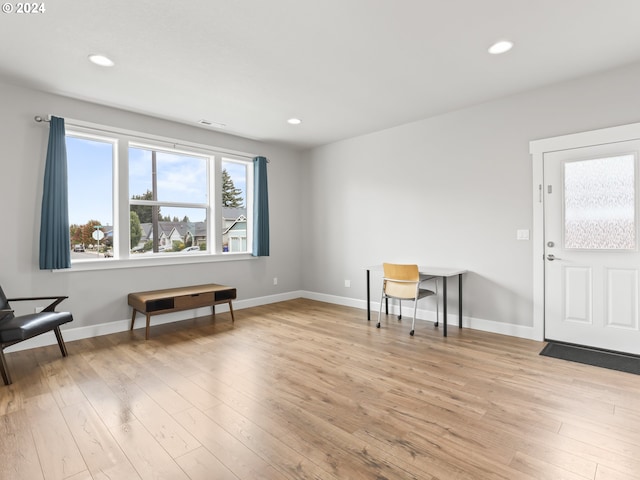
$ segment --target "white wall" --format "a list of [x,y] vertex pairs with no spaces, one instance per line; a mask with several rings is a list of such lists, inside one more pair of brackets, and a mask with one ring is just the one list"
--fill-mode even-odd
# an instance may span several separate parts
[[[239,301],[297,291],[301,283],[301,236],[298,229],[291,227],[303,214],[299,199],[301,191],[298,181],[303,173],[300,155],[294,150],[153,118],[0,83],[0,143],[2,150],[0,161],[0,197],[2,228],[0,239],[0,283],[9,297],[57,294],[70,296],[61,306],[73,312],[75,321],[66,327],[73,329],[129,319],[131,314],[127,302],[127,292],[201,283],[221,283],[237,287]],[[44,166],[48,133],[48,125],[34,122],[33,116],[47,114],[87,121],[223,148],[263,155],[270,159],[269,170],[271,237],[271,256],[257,259],[188,265],[94,271],[56,273],[38,270],[39,226]],[[278,276],[278,286],[273,286],[273,278]]]
[[[303,291],[312,297],[364,307],[365,291],[364,266],[385,261],[402,261],[462,267],[472,270],[465,281],[465,315],[474,327],[526,336],[532,327],[532,242],[516,241],[516,230],[532,227],[532,182],[529,140],[640,121],[640,97],[635,93],[640,82],[640,64],[617,70],[573,81],[317,148],[303,154],[289,149],[0,83],[0,137],[2,148],[0,201],[3,225],[0,237],[0,283],[10,297],[49,293],[70,295],[63,305],[74,313],[75,321],[68,329],[125,321],[131,316],[126,299],[127,292],[190,283],[218,282],[237,286],[239,299],[247,304]],[[254,260],[102,271],[55,273],[38,270],[38,242],[42,180],[48,128],[33,121],[33,116],[50,114],[269,156],[269,176],[271,227],[271,257]],[[456,285],[451,281],[450,313],[455,315]],[[375,281],[373,299],[379,296],[379,283]],[[344,279],[351,280],[351,288],[344,287]]]
[[[531,140],[640,121],[640,65],[636,65],[549,87],[314,149],[307,153],[305,243],[309,249],[304,258],[303,288],[343,303],[362,305],[365,298],[364,266],[389,261],[461,267],[471,270],[464,283],[465,315],[475,327],[527,336],[533,324],[532,245],[530,241],[516,241],[516,229],[532,229],[532,170],[528,147]],[[451,281],[450,314],[456,312],[456,283]],[[378,300],[380,279],[374,283],[373,298]],[[350,289],[344,286],[344,279],[352,280]]]

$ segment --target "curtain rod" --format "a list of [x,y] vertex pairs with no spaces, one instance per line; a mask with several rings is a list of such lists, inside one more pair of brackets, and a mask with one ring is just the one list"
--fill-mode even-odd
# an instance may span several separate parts
[[[34,118],[35,121],[39,123],[50,123],[50,116],[47,118],[37,115]],[[172,145],[176,148],[176,146],[189,147],[193,148],[193,145],[184,145],[179,143],[166,141],[162,140],[154,140]],[[233,155],[253,160],[254,156],[245,155],[237,153],[231,152],[224,152]],[[89,128],[107,133],[117,133],[112,131],[93,127],[89,127]],[[146,140],[151,140],[146,137],[138,136],[131,134],[127,134],[129,136]],[[267,157],[266,161],[270,164],[270,160]],[[81,125],[76,125],[79,127],[88,128]],[[71,123],[72,127],[75,124]],[[208,148],[212,147],[207,146]]]

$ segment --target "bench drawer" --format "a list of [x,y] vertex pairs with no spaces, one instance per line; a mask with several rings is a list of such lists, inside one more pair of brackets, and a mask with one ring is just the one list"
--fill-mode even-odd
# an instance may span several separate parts
[[175,297],[174,302],[174,308],[182,310],[183,309],[189,309],[207,306],[212,306],[215,302],[215,296],[214,292],[206,292],[204,293],[188,295]]

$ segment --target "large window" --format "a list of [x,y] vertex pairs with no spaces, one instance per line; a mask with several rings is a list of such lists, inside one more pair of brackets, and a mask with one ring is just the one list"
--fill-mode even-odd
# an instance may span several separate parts
[[67,150],[69,177],[69,207],[72,262],[102,259],[112,262],[116,259],[173,258],[177,261],[197,255],[248,253],[251,247],[251,233],[247,203],[252,200],[250,159],[200,146],[180,146],[157,139],[141,140],[140,136],[118,134],[105,135],[80,127],[67,127]]

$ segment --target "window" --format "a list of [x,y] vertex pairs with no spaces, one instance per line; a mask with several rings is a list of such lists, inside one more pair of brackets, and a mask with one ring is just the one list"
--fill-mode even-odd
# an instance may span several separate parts
[[207,251],[207,222],[208,196],[207,173],[208,157],[174,153],[146,147],[131,146],[129,150],[129,166],[130,220],[131,224],[130,245],[133,252],[154,253],[181,252],[190,247],[201,247],[198,249],[189,249],[188,252]]
[[68,190],[71,260],[103,258],[112,252],[113,242],[113,176],[115,141],[87,136],[68,135],[66,140],[68,167]]
[[615,250],[636,249],[635,176],[635,156],[630,154],[621,156],[569,162],[564,164],[564,241],[566,249],[600,249]]
[[251,244],[250,213],[247,209],[248,202],[252,200],[252,171],[248,157],[219,152],[195,145],[177,146],[171,141],[117,133],[109,134],[82,127],[67,127],[67,146],[69,193],[69,208],[72,264],[88,260],[119,259],[172,258],[177,262],[197,254],[224,255],[250,252]]
[[222,240],[223,252],[247,252],[247,209],[246,204],[247,164],[223,158],[222,163],[222,215],[223,219]]

